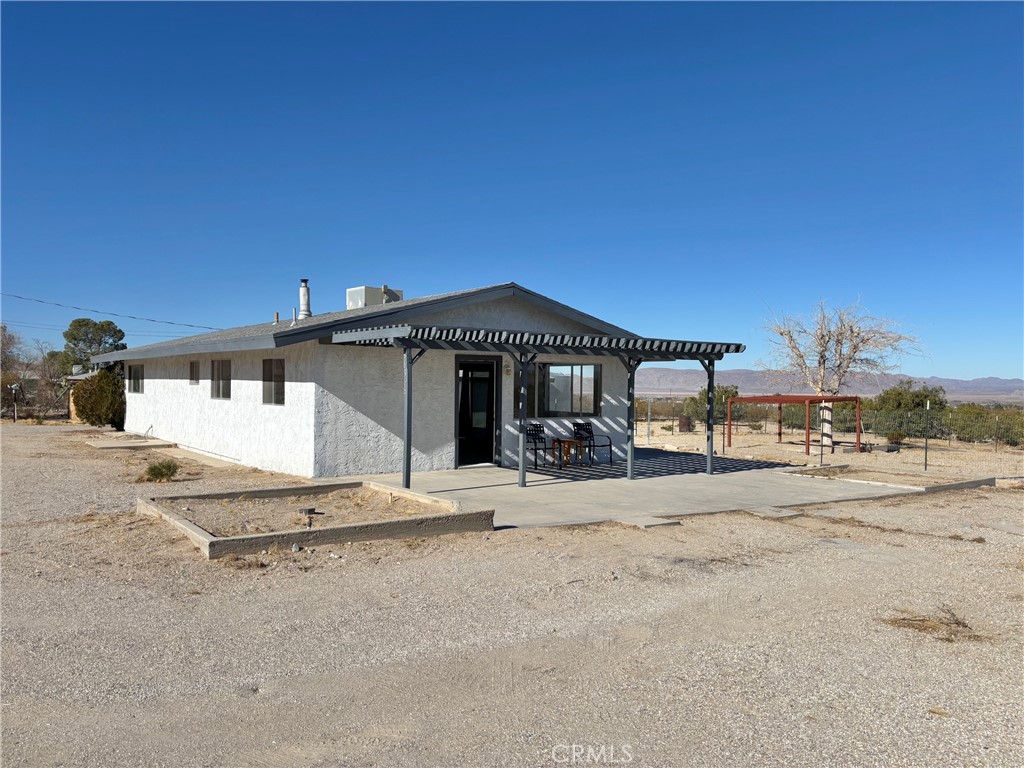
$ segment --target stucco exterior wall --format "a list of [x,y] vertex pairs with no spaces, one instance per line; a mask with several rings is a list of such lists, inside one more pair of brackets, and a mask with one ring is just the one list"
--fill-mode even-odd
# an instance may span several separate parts
[[[555,437],[573,437],[573,421],[587,421],[592,424],[595,436],[602,435],[610,437],[615,461],[626,459],[627,384],[628,379],[625,367],[616,357],[544,356],[537,357],[537,363],[601,365],[602,383],[601,417],[589,417],[527,418],[528,422],[543,423],[549,439]],[[502,452],[502,466],[518,467],[518,421],[514,417],[515,400],[518,396],[518,379],[513,368],[513,375],[503,378],[507,393],[502,400],[503,407]],[[607,459],[606,450],[599,450],[595,458],[598,463]],[[532,453],[528,452],[527,460],[532,469]]]
[[[404,417],[404,360],[402,350],[390,348],[320,345],[317,351],[317,382],[315,392],[315,426],[313,434],[316,476],[340,476],[397,472],[402,468]],[[413,367],[413,434],[412,467],[414,471],[445,469],[455,467],[455,365],[453,352],[433,351],[425,354]]]
[[[153,436],[176,443],[183,447],[250,466],[310,477],[314,470],[312,441],[314,402],[313,367],[316,341],[273,350],[208,354],[181,357],[144,359],[144,393],[126,393],[126,431]],[[285,405],[262,404],[262,361],[266,358],[285,358]],[[231,398],[226,400],[211,398],[211,361],[215,359],[231,359]],[[200,380],[198,384],[189,384],[189,361],[200,361]]]
[[415,320],[415,324],[451,326],[465,326],[492,329],[528,331],[532,332],[597,333],[595,329],[564,317],[547,311],[514,297],[506,297],[492,301],[465,306],[450,310],[428,314]]

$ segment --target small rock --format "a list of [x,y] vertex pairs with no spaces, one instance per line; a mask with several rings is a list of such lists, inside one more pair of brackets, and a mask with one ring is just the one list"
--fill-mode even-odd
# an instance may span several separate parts
[[266,555],[268,554],[268,550],[264,549],[265,550],[261,550],[260,553],[262,555]]
[[300,547],[297,543],[292,545],[291,550],[294,554],[300,551]]

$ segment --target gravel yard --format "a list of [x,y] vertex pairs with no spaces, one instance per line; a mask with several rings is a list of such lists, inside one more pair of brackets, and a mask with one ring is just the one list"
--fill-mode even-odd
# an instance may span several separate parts
[[609,523],[585,527],[525,529],[349,545],[223,561],[205,562],[170,526],[134,512],[136,496],[196,494],[295,484],[301,480],[243,468],[216,468],[186,461],[176,483],[135,484],[146,462],[165,457],[152,449],[95,450],[82,442],[93,429],[5,424],[2,429],[2,514],[0,560],[2,765],[6,766],[545,766],[626,763],[637,766],[1024,766],[1024,490],[988,488],[805,508],[803,517],[770,521],[739,513],[691,517],[680,524],[642,530]]

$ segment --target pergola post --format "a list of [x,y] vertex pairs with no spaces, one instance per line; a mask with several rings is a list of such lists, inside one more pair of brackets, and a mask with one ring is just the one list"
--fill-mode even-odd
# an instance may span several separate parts
[[620,359],[627,371],[627,407],[626,432],[627,479],[634,480],[634,434],[635,408],[635,374],[636,370],[644,359],[622,356]]
[[518,487],[526,487],[526,451],[525,447],[526,435],[526,419],[528,383],[528,375],[529,367],[536,358],[536,354],[531,356],[525,352],[521,352],[518,359],[520,378],[519,397],[518,401],[519,405],[518,436],[519,470]]
[[404,389],[403,456],[403,471],[402,488],[411,489],[411,455],[412,449],[413,387],[412,373],[413,365],[424,353],[426,349],[420,349],[414,356],[412,346],[405,346],[404,351],[404,368],[403,385]]
[[701,360],[701,364],[706,370],[708,377],[706,409],[706,449],[707,465],[706,472],[709,476],[713,474],[714,432],[714,389],[715,385],[714,368],[714,358],[707,361]]

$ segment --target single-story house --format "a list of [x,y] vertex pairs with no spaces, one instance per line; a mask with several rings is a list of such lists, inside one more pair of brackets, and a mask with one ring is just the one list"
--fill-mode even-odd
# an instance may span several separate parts
[[743,344],[645,338],[513,283],[411,299],[385,286],[348,289],[345,310],[314,316],[310,309],[308,280],[301,280],[298,317],[225,330],[99,355],[92,362],[124,361],[127,393],[126,430],[165,439],[189,449],[259,468],[312,477],[403,472],[406,486],[411,471],[441,470],[486,463],[520,468],[520,483],[525,481],[526,452],[522,436],[527,422],[544,424],[550,436],[571,435],[573,421],[590,421],[596,434],[611,438],[613,457],[632,466],[632,386],[636,367],[645,360],[699,360],[709,374],[709,398],[713,398],[714,364],[726,354],[742,352]]

